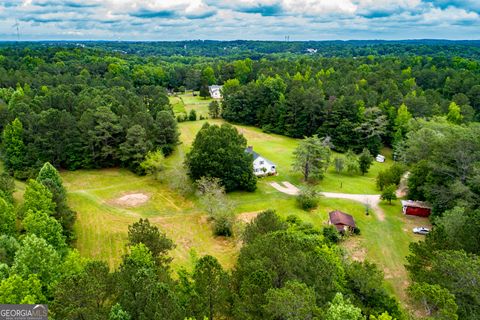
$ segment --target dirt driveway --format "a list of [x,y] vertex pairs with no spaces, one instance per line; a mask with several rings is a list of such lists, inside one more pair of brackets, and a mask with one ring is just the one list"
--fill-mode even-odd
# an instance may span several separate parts
[[[373,210],[380,221],[384,221],[385,217],[385,212],[379,207],[380,199],[380,195],[353,194],[339,193],[321,192],[322,195],[328,198],[332,198],[345,199],[356,201],[368,206]],[[279,191],[291,195],[296,195],[300,192],[299,188],[290,183],[284,180],[281,184],[274,182],[270,183],[270,185]]]

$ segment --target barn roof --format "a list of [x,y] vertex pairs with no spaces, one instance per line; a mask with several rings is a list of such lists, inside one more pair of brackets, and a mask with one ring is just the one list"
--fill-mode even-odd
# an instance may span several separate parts
[[403,207],[411,207],[420,208],[431,209],[431,207],[425,202],[409,200],[402,200],[401,202]]
[[337,210],[334,211],[330,212],[329,213],[329,218],[331,223],[335,225],[339,224],[348,226],[356,229],[356,225],[354,220],[352,216],[350,215]]

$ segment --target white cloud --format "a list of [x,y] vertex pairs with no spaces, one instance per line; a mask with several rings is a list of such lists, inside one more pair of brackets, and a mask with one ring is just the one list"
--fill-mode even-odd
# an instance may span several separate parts
[[480,0],[422,0],[254,0],[98,0],[7,0],[0,3],[0,39],[11,37],[11,26],[16,17],[20,22],[21,32],[34,38],[69,38],[115,39],[120,36],[126,39],[192,39],[205,38],[228,39],[282,39],[283,35],[290,34],[292,39],[373,38],[403,38],[428,37],[477,38],[480,27],[479,6]]

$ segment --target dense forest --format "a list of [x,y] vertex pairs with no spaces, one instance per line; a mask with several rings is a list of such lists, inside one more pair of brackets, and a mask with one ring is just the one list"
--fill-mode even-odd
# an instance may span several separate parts
[[381,40],[319,41],[247,41],[243,40],[231,41],[199,40],[190,40],[186,41],[163,41],[141,42],[131,41],[127,42],[117,41],[53,41],[31,42],[0,42],[0,48],[11,48],[13,43],[18,48],[26,48],[67,47],[71,48],[78,47],[104,50],[114,52],[144,56],[186,56],[221,57],[227,59],[238,59],[251,58],[256,60],[265,56],[278,55],[301,54],[312,53],[306,49],[314,49],[315,54],[327,57],[352,57],[372,55],[381,56],[414,56],[419,55],[445,57],[460,57],[478,59],[480,55],[480,41],[418,40],[385,41]]
[[[264,131],[299,138],[318,136],[337,152],[377,154],[383,146],[393,147],[395,160],[409,171],[409,198],[431,202],[433,230],[424,241],[412,244],[407,266],[412,282],[408,293],[423,306],[429,315],[438,319],[480,319],[480,206],[480,48],[478,42],[423,41],[417,42],[223,42],[194,41],[165,43],[120,43],[113,42],[0,44],[0,106],[1,154],[6,173],[0,177],[0,303],[49,303],[55,319],[228,319],[406,319],[410,317],[384,287],[382,273],[374,264],[353,262],[342,253],[328,229],[317,229],[295,218],[281,219],[272,211],[263,212],[247,226],[241,237],[244,243],[233,271],[224,270],[213,256],[198,257],[192,270],[172,271],[167,253],[176,245],[145,219],[129,226],[129,252],[114,272],[104,262],[87,260],[72,249],[74,213],[66,204],[66,192],[57,169],[101,168],[123,166],[141,175],[146,172],[141,164],[147,155],[160,151],[165,157],[172,153],[179,142],[177,123],[168,95],[190,89],[205,94],[207,85],[223,85],[219,116],[229,122],[257,126]],[[208,131],[239,140],[228,152],[242,154],[246,169],[250,167],[243,152],[246,142],[228,127],[205,127],[187,161],[192,179],[204,177],[202,152],[210,150]],[[14,178],[27,181],[24,197],[20,204],[13,198]],[[245,178],[243,189],[254,190],[254,177]],[[318,48],[317,54],[306,54],[306,48]],[[44,260],[32,264],[39,251]],[[241,183],[232,180],[227,191]],[[226,143],[218,137],[218,145]]]

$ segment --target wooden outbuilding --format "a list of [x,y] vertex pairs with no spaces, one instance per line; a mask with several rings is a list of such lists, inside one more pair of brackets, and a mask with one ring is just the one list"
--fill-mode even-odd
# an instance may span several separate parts
[[346,213],[336,210],[329,213],[329,224],[331,225],[335,225],[338,231],[342,233],[346,231],[352,231],[352,232],[356,229],[356,225],[354,220],[352,216]]
[[431,208],[427,203],[419,201],[405,200],[401,201],[402,205],[402,209],[403,213],[407,215],[411,215],[423,217],[428,217],[431,213]]

